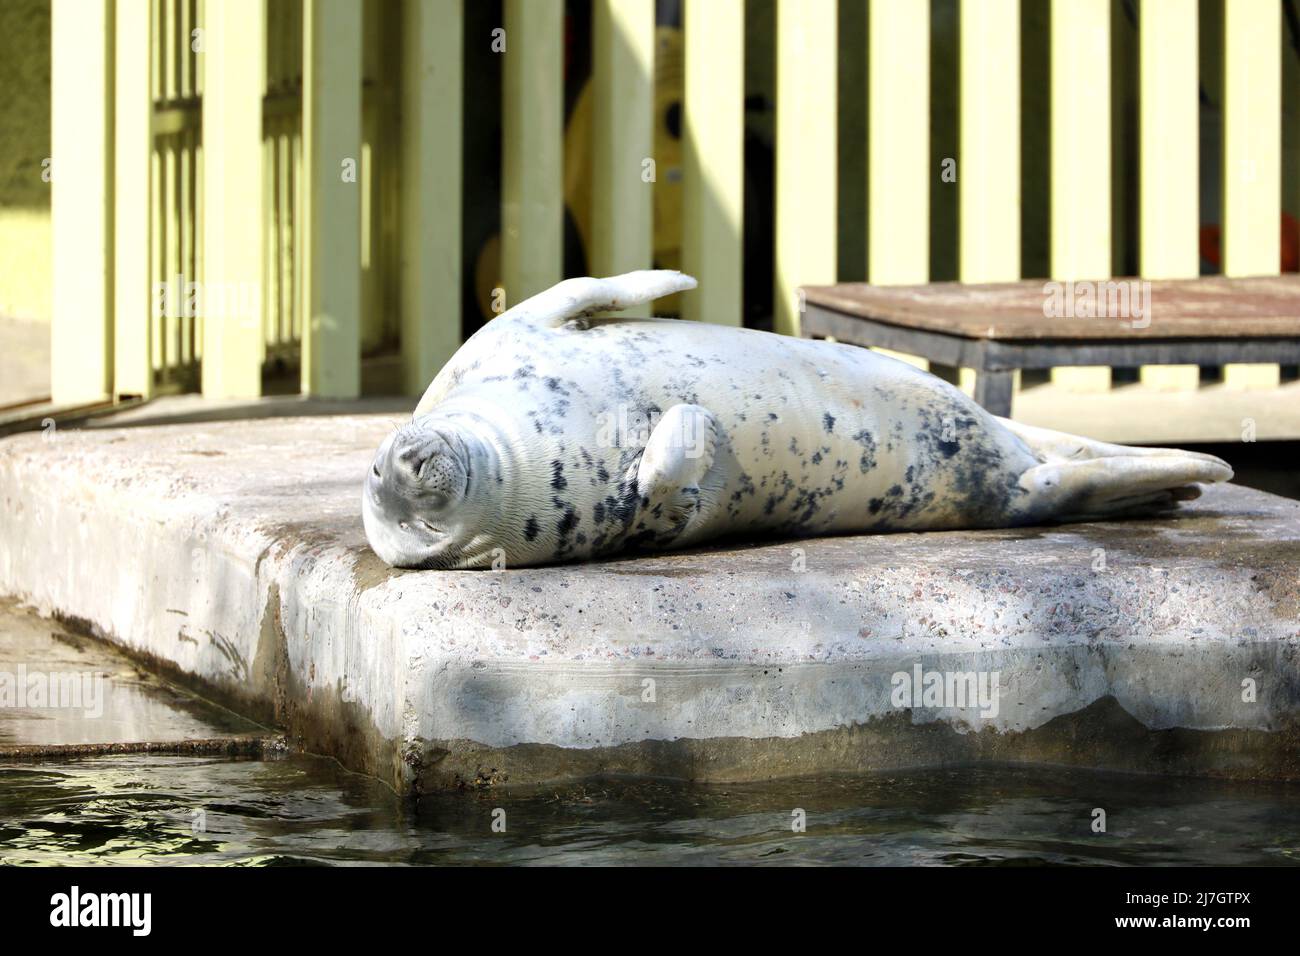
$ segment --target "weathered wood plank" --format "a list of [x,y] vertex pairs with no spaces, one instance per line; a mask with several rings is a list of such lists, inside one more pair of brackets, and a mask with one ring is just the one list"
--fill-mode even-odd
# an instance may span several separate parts
[[[1111,339],[1130,341],[1229,336],[1300,336],[1300,275],[1242,278],[1208,277],[1195,279],[1150,281],[1150,303],[1145,302],[1141,279],[1110,279],[1143,299],[1142,309],[1153,319],[1142,328],[1142,319],[1088,318],[1078,315],[1049,321],[1043,311],[1058,285],[1064,296],[1071,287],[1037,280],[981,285],[942,283],[914,286],[882,287],[860,283],[804,287],[802,293],[811,304],[904,327],[990,340],[1055,340],[1065,342]],[[1100,282],[1092,290],[1109,294]],[[1075,287],[1076,302],[1083,286],[1080,282]]]

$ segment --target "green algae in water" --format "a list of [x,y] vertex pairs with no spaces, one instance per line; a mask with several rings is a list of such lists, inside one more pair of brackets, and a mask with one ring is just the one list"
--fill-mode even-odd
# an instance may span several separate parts
[[[61,761],[0,763],[0,864],[188,864],[263,865],[422,864],[463,865],[629,864],[844,865],[1263,865],[1300,863],[1300,786],[1124,775],[1053,768],[970,768],[808,778],[764,784],[695,786],[661,781],[606,779],[557,788],[434,794],[415,802],[400,799],[377,781],[345,771],[332,760],[298,755],[268,760],[121,754]],[[1106,810],[1107,833],[1092,833],[1093,808]],[[797,809],[806,813],[806,833],[791,831]],[[504,821],[504,832],[493,832],[493,820]]]

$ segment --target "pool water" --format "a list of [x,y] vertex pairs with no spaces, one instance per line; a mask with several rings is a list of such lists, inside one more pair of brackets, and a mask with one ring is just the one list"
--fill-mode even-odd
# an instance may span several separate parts
[[[606,779],[558,788],[450,793],[403,801],[375,780],[347,772],[330,759],[301,755],[264,759],[114,755],[44,762],[0,762],[0,864],[189,863],[263,866],[281,864],[446,864],[1033,865],[1219,865],[1300,864],[1300,786],[1163,778],[1046,768],[941,769],[861,776],[830,776],[743,786],[700,786],[657,781]],[[1093,832],[1098,809],[1105,811],[1105,832]],[[806,829],[795,833],[801,810]]]

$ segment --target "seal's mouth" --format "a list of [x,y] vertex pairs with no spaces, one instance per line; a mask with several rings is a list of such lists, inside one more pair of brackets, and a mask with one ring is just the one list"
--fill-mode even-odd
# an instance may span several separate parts
[[416,518],[411,521],[399,521],[399,528],[404,531],[424,534],[436,539],[446,537],[447,531],[435,526],[424,518]]

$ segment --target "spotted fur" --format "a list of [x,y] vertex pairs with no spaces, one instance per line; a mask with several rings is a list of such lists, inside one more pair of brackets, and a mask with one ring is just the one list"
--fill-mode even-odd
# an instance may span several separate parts
[[[692,287],[693,280],[675,273],[636,273],[608,280],[569,280],[489,323],[457,352],[431,385],[408,427],[382,445],[363,498],[367,531],[378,554],[394,565],[426,567],[518,566],[597,558],[637,548],[681,548],[724,535],[810,536],[831,533],[996,527],[1053,517],[1034,484],[1021,478],[1046,460],[1000,419],[991,416],[956,388],[919,369],[869,350],[708,324],[645,318],[590,318],[590,312]],[[646,493],[642,457],[653,429],[672,408],[699,405],[712,417],[710,463],[702,475],[656,484],[677,497],[669,502]],[[435,478],[442,497],[402,468],[402,453],[420,463],[425,451],[454,460],[421,464]]]

